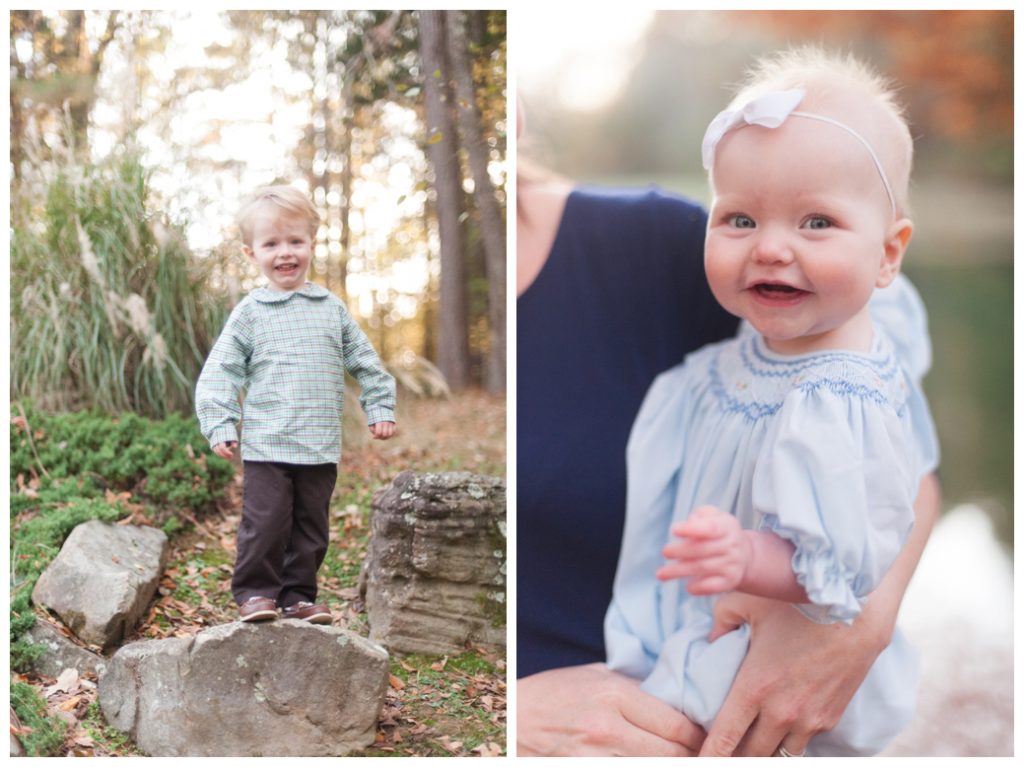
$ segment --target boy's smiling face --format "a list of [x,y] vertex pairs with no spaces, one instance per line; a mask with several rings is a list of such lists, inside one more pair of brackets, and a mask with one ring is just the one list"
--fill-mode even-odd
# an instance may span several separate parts
[[310,223],[301,217],[277,214],[272,210],[265,210],[254,222],[251,245],[243,245],[243,252],[258,265],[261,271],[270,281],[269,288],[280,291],[295,291],[304,285],[312,254],[313,245]]

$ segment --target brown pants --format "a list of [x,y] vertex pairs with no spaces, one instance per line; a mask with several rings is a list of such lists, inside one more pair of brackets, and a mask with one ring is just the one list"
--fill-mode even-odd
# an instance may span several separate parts
[[242,519],[237,537],[236,562],[232,580],[232,593],[238,605],[255,595],[275,599],[282,608],[300,601],[315,602],[317,594],[316,575],[326,553],[329,539],[328,506],[337,478],[336,464],[308,465],[245,461],[244,466]]

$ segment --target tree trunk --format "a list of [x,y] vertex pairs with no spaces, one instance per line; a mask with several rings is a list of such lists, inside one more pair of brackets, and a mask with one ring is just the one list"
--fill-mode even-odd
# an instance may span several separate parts
[[342,154],[340,217],[341,236],[338,275],[341,298],[347,302],[347,269],[350,256],[351,238],[350,224],[351,220],[351,201],[353,190],[353,152],[352,131],[355,124],[355,108],[353,96],[353,75],[346,70],[343,81],[341,110]]
[[444,11],[421,11],[418,18],[426,109],[427,153],[434,170],[441,257],[438,365],[452,391],[464,389],[469,383],[468,313],[464,256],[459,221],[460,180],[457,137],[448,106],[444,35]]
[[65,43],[69,52],[77,59],[71,67],[81,80],[81,94],[70,100],[68,111],[71,121],[73,148],[76,155],[87,158],[89,154],[88,131],[90,118],[97,98],[96,85],[106,49],[112,41],[119,24],[119,11],[109,11],[106,20],[106,28],[97,42],[97,49],[95,54],[90,48],[84,11],[67,11],[68,28],[65,34]]
[[74,71],[81,79],[79,86],[86,97],[78,95],[68,101],[67,110],[70,120],[70,138],[71,147],[75,155],[83,158],[88,156],[88,128],[89,116],[95,96],[94,83],[86,81],[93,69],[86,31],[84,11],[69,11],[67,18],[67,31],[65,35],[65,41],[68,50],[75,58]]
[[[13,40],[10,43],[10,64],[12,76],[9,94],[10,104],[10,159],[12,171],[12,198],[15,197],[14,190],[19,186],[22,175],[22,166],[25,156],[24,147],[25,119],[22,107],[22,98],[19,85],[26,80],[26,67],[18,58]],[[20,10],[11,10],[10,28],[12,39],[15,32],[31,28],[32,20],[30,11]]]
[[480,213],[488,284],[490,343],[486,374],[487,390],[493,392],[504,392],[506,381],[506,269],[505,224],[488,171],[488,149],[482,135],[463,19],[462,11],[448,11],[447,15],[447,43],[455,84],[457,112],[461,142],[467,151],[474,184],[474,201]]

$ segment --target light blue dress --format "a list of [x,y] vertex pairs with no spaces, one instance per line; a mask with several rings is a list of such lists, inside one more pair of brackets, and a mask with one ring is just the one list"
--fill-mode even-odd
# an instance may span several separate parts
[[[746,529],[769,530],[794,543],[793,569],[812,602],[794,607],[817,622],[852,622],[899,552],[913,524],[912,504],[921,478],[938,464],[938,448],[933,425],[919,383],[931,360],[923,306],[909,282],[901,280],[871,300],[876,330],[869,354],[842,351],[793,356],[776,355],[748,325],[734,339],[702,348],[653,382],[634,424],[627,449],[628,481],[626,523],[612,601],[604,623],[609,667],[643,681],[641,688],[675,707],[707,729],[721,706],[748,648],[749,629],[746,625],[709,644],[714,598],[688,594],[685,579],[660,583],[655,577],[671,525],[705,503],[733,512]],[[811,739],[808,755],[865,755],[877,753],[909,722],[915,705],[917,669],[914,653],[898,631],[891,645],[878,658],[835,729]]]

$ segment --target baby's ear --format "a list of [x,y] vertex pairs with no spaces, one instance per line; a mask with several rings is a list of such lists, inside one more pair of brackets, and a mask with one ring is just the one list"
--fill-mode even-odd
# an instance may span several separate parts
[[900,271],[902,260],[913,234],[913,222],[909,219],[903,218],[894,222],[889,228],[885,242],[883,256],[875,287],[886,287],[892,282]]
[[254,252],[250,246],[243,244],[241,248],[242,252],[246,257],[250,259],[254,259]]

